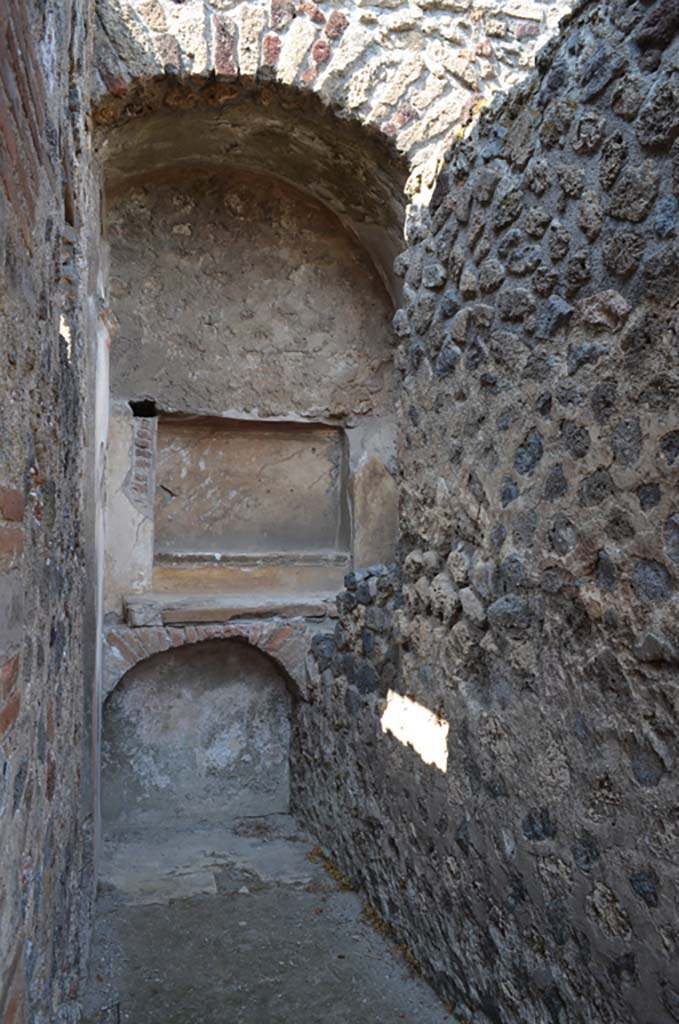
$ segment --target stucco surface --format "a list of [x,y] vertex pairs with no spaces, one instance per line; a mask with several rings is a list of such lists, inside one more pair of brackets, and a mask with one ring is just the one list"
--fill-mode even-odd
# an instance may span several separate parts
[[102,758],[102,809],[104,828],[109,833],[126,826],[151,827],[172,821],[221,821],[240,813],[263,814],[288,811],[288,773],[291,697],[280,671],[262,652],[237,641],[214,641],[157,655],[133,668],[110,696],[103,710]]
[[111,245],[111,294],[120,326],[112,361],[112,391],[115,396],[129,398],[151,397],[168,410],[285,418],[336,419],[391,410],[394,386],[388,300],[366,256],[347,236],[334,217],[315,202],[271,179],[259,179],[234,173],[217,177],[196,173],[189,184],[155,182],[125,195],[108,210],[108,233]]

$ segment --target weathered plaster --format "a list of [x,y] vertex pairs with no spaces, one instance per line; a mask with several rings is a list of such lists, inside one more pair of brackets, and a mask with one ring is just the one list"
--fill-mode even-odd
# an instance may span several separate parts
[[174,648],[150,658],[129,671],[104,706],[102,740],[102,815],[107,837],[124,828],[150,828],[174,823],[219,823],[240,814],[286,813],[289,802],[288,771],[291,697],[284,678],[270,658],[246,643],[214,640],[193,646]]
[[347,236],[336,219],[319,204],[276,181],[226,171],[218,177],[191,171],[182,181],[149,183],[114,202],[108,210],[107,230],[111,248],[111,296],[119,327],[112,363],[112,393],[120,399],[151,397],[166,411],[236,414],[265,418],[294,416],[316,421],[343,420],[393,409],[394,393],[389,302],[361,249]]
[[151,588],[153,557],[153,488],[142,487],[142,491],[150,490],[150,498],[137,501],[131,487],[134,480],[134,454],[135,428],[137,423],[127,402],[111,402],[106,460],[106,486],[105,595],[105,611],[122,614],[124,595],[147,591]]

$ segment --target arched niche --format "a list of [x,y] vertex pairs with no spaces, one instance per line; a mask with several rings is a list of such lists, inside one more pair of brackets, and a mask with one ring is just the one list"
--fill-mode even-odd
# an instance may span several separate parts
[[[156,108],[102,127],[99,141],[106,181],[106,234],[110,249],[109,295],[118,330],[112,347],[105,611],[121,617],[129,595],[160,594],[165,609],[170,595],[205,594],[285,601],[291,595],[330,601],[348,569],[391,559],[396,537],[395,375],[390,321],[393,313],[392,261],[401,244],[403,168],[379,138],[355,124],[335,118],[313,98],[277,88],[238,89],[221,102],[192,105]],[[175,601],[171,618],[135,619],[135,624],[216,620],[180,617]]]
[[313,197],[333,212],[349,234],[354,236],[374,265],[395,305],[399,299],[400,283],[393,271],[393,260],[402,251],[406,200],[404,189],[409,169],[405,158],[396,152],[392,139],[350,117],[346,111],[335,111],[311,92],[273,83],[227,82],[186,77],[169,84],[165,77],[131,86],[122,102],[110,96],[95,112],[97,147],[103,170],[106,196],[112,197],[148,177],[180,169],[191,175],[197,168],[221,171],[225,166],[276,177]]
[[238,640],[213,640],[190,646],[179,647],[151,656],[130,669],[104,703],[102,718],[102,820],[105,833],[112,834],[125,829],[201,824],[217,826],[243,814],[262,815],[289,811],[289,748],[293,691],[279,665],[255,647]]

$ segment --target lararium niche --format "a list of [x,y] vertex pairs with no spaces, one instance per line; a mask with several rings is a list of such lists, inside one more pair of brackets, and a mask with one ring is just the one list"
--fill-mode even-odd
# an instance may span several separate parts
[[158,591],[191,590],[196,586],[218,591],[300,592],[336,588],[337,570],[346,571],[350,557],[350,529],[344,432],[335,427],[314,424],[246,422],[212,417],[160,418],[157,433],[153,589]]
[[394,377],[390,331],[392,304],[380,276],[360,243],[322,202],[277,178],[237,169],[183,169],[137,180],[109,197],[110,291],[118,328],[111,355],[111,419],[109,435],[106,601],[109,614],[141,626],[162,605],[166,621],[205,621],[242,612],[322,614],[336,593],[348,568],[390,560],[396,532]]

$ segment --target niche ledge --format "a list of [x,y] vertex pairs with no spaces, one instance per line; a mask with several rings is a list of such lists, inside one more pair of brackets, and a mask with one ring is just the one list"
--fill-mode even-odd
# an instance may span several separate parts
[[124,603],[126,623],[132,627],[222,623],[237,619],[262,618],[322,618],[336,616],[335,592],[329,591],[315,594],[268,596],[254,594],[246,595],[176,594],[152,592],[127,596]]

